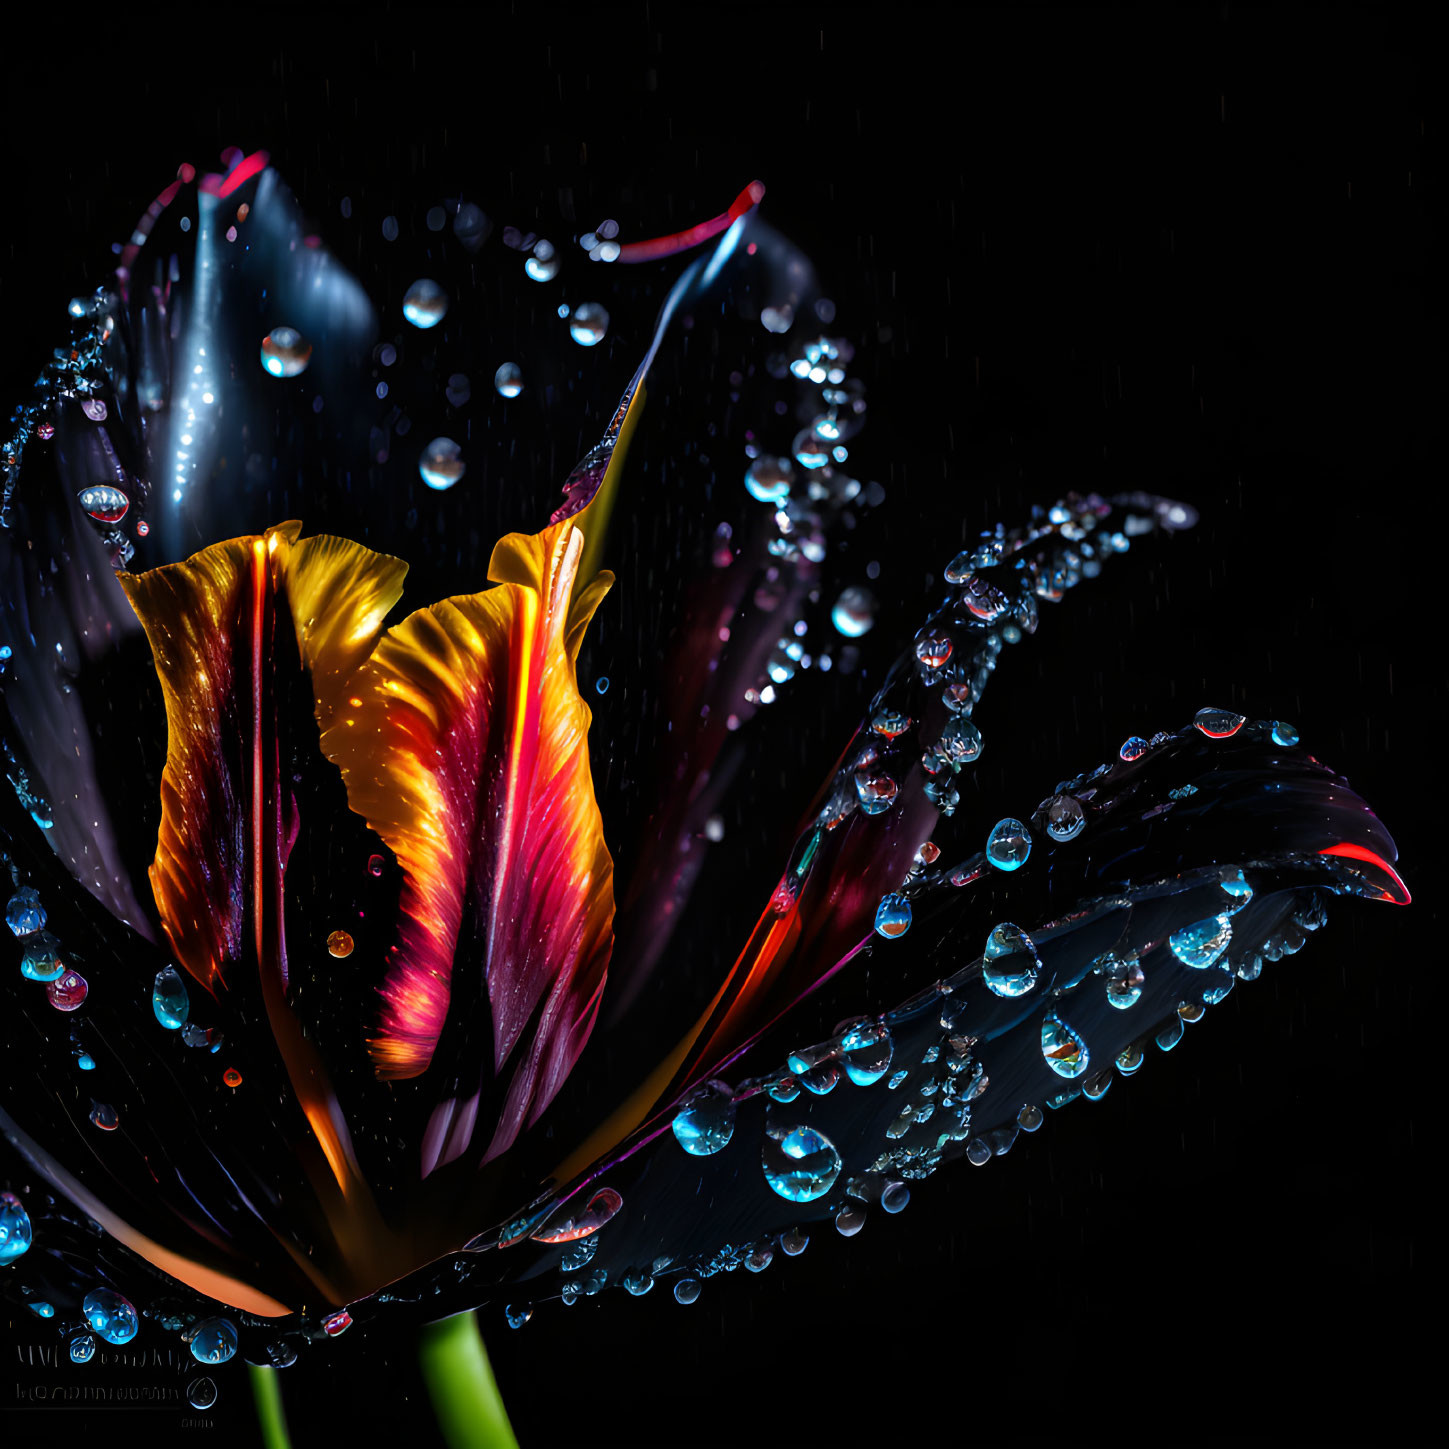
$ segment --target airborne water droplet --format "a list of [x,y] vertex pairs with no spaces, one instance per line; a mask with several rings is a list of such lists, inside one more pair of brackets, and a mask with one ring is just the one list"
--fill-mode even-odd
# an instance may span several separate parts
[[16,937],[25,937],[44,928],[47,916],[37,891],[30,887],[23,887],[12,896],[7,904],[6,923]]
[[419,474],[428,487],[438,491],[446,491],[460,481],[466,472],[466,464],[463,460],[461,446],[451,438],[441,436],[433,439],[422,453],[419,462]]
[[153,986],[152,999],[153,1011],[159,1023],[168,1030],[179,1030],[186,1022],[189,1012],[189,998],[184,982],[174,967],[168,966],[156,974]]
[[419,329],[426,330],[435,327],[443,318],[448,310],[449,300],[444,290],[437,282],[427,278],[423,278],[414,282],[405,293],[402,310],[407,321]]
[[511,399],[520,395],[523,388],[523,377],[521,369],[515,362],[504,362],[495,372],[494,385],[497,392],[506,399]]
[[594,302],[586,302],[575,308],[570,323],[570,334],[575,343],[584,347],[593,347],[604,339],[609,323],[609,314],[603,306]]
[[22,975],[31,980],[42,982],[54,981],[63,974],[65,967],[59,955],[60,943],[54,935],[43,929],[29,935],[21,961]]
[[260,348],[261,365],[271,376],[279,378],[293,378],[305,371],[309,364],[313,346],[294,327],[280,326],[272,329],[263,339]]
[[832,610],[832,622],[838,633],[848,638],[858,638],[868,632],[875,622],[876,601],[871,591],[859,586],[849,586],[840,594]]

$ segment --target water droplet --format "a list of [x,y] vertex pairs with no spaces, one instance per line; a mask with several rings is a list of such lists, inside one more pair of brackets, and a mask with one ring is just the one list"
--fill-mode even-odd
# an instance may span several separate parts
[[890,1067],[894,1046],[890,1031],[879,1021],[866,1021],[852,1027],[841,1037],[841,1064],[850,1080],[857,1085],[866,1086],[872,1085],[884,1076]]
[[1107,1001],[1113,1007],[1123,1010],[1130,1008],[1140,999],[1145,981],[1145,975],[1135,955],[1121,956],[1109,951],[1098,958],[1092,965],[1104,976]]
[[43,1319],[49,1319],[55,1316],[55,1307],[47,1302],[35,1301],[28,1305],[31,1311]]
[[515,362],[505,362],[495,371],[494,384],[497,393],[508,400],[520,395],[523,388],[523,377],[521,369]]
[[124,1297],[113,1290],[101,1288],[93,1290],[84,1297],[82,1308],[84,1317],[91,1331],[112,1345],[124,1345],[136,1336],[139,1326],[138,1315],[133,1305]]
[[1141,1049],[1135,1045],[1131,1045],[1123,1050],[1116,1058],[1116,1065],[1120,1073],[1125,1076],[1130,1076],[1140,1068],[1144,1059]]
[[82,402],[81,406],[84,414],[92,421],[97,423],[104,422],[108,416],[108,408],[106,403],[98,398],[88,398]]
[[1074,796],[1059,793],[1048,802],[1046,813],[1047,820],[1046,827],[1048,835],[1057,842],[1067,842],[1077,837],[1085,827],[1085,812],[1081,804]]
[[1276,720],[1271,722],[1271,735],[1273,742],[1281,747],[1291,747],[1297,745],[1300,740],[1299,731],[1291,724]]
[[10,1192],[0,1192],[0,1264],[11,1262],[28,1250],[32,1241],[33,1231],[31,1221],[19,1198]]
[[1142,757],[1150,747],[1148,741],[1138,736],[1132,736],[1127,739],[1120,748],[1119,755],[1123,761],[1132,762]]
[[99,1129],[105,1131],[113,1131],[117,1129],[119,1122],[119,1117],[115,1108],[110,1104],[93,1101],[89,1114],[89,1120]]
[[623,1198],[615,1189],[604,1187],[595,1191],[582,1209],[561,1220],[551,1221],[531,1236],[535,1241],[553,1244],[576,1241],[598,1231],[623,1207]]
[[327,1336],[335,1338],[339,1336],[349,1328],[353,1321],[349,1312],[345,1309],[339,1309],[324,1319],[322,1325],[323,1329]]
[[980,756],[983,742],[981,732],[974,722],[963,715],[957,715],[948,721],[943,729],[938,749],[940,753],[956,764],[972,763]]
[[16,891],[7,904],[6,923],[16,937],[28,936],[44,928],[47,916],[37,891],[29,886]]
[[1206,1012],[1206,1008],[1201,1003],[1185,1001],[1178,1004],[1178,1015],[1183,1021],[1189,1023],[1194,1023],[1202,1019]]
[[893,1181],[886,1184],[880,1199],[880,1205],[885,1212],[896,1215],[908,1205],[911,1193],[905,1182]]
[[983,955],[982,977],[989,990],[998,997],[1010,998],[1025,995],[1035,987],[1042,966],[1034,944],[1029,935],[1013,922],[1002,922],[993,929],[988,938]]
[[1110,1069],[1106,1069],[1092,1075],[1083,1082],[1082,1091],[1084,1096],[1089,1100],[1096,1101],[1101,1099],[1111,1086],[1112,1076]]
[[701,1291],[701,1284],[697,1279],[685,1278],[677,1282],[673,1290],[676,1301],[684,1305],[692,1304],[699,1298]]
[[1042,1030],[1042,1051],[1047,1064],[1059,1075],[1066,1078],[1075,1078],[1086,1070],[1089,1059],[1088,1049],[1080,1036],[1053,1013],[1044,1019]]
[[72,1052],[79,1069],[83,1071],[95,1071],[96,1065],[92,1055],[78,1042],[72,1044]]
[[61,976],[46,985],[47,995],[52,1006],[63,1012],[73,1012],[83,1004],[88,994],[88,983],[80,974],[68,968]]
[[788,1256],[799,1256],[808,1245],[809,1239],[807,1234],[799,1227],[794,1227],[781,1236],[780,1243],[781,1250]]
[[832,609],[832,622],[837,632],[848,638],[858,638],[868,632],[875,622],[876,599],[869,590],[859,586],[851,586],[843,590]]
[[890,808],[899,791],[899,786],[893,777],[883,772],[879,773],[869,770],[862,770],[855,775],[855,783],[858,799],[863,813],[870,815],[879,814]]
[[178,1030],[186,1023],[189,1013],[189,996],[183,980],[174,967],[169,966],[158,972],[154,980],[152,996],[153,1011],[158,1022],[168,1030]]
[[227,1067],[223,1073],[223,1081],[226,1086],[234,1089],[238,1087],[242,1084],[243,1078],[239,1070],[233,1067]]
[[72,1362],[79,1364],[89,1362],[95,1354],[95,1341],[89,1334],[79,1333],[72,1337],[69,1344],[69,1356]]
[[29,979],[40,982],[50,982],[61,976],[65,969],[59,955],[60,941],[47,930],[39,930],[28,937],[21,961],[22,975]]
[[1032,1104],[1024,1104],[1017,1115],[1017,1124],[1021,1131],[1032,1133],[1039,1129],[1044,1119],[1044,1115],[1039,1106]]
[[570,334],[575,343],[584,347],[592,347],[602,341],[606,334],[609,322],[609,314],[603,306],[594,302],[586,302],[575,308],[570,323]]
[[753,1248],[745,1260],[745,1266],[749,1271],[757,1273],[763,1271],[773,1261],[774,1249],[770,1244],[764,1243]]
[[1018,819],[1008,817],[998,822],[991,831],[986,842],[985,852],[987,860],[993,867],[1006,872],[1014,871],[1025,863],[1031,852],[1031,838],[1028,830]]
[[762,1165],[767,1184],[781,1197],[794,1202],[813,1201],[826,1194],[834,1184],[841,1167],[841,1158],[833,1143],[813,1128],[804,1125],[792,1128],[767,1126],[762,1152]]
[[1169,935],[1169,945],[1172,952],[1183,964],[1196,969],[1205,969],[1214,964],[1228,947],[1232,936],[1231,923],[1227,915],[1217,915],[1180,929]]
[[877,934],[887,938],[896,938],[902,935],[909,929],[912,919],[911,903],[907,897],[898,893],[892,893],[883,897],[876,912],[874,927]]
[[673,1135],[688,1154],[695,1156],[710,1156],[722,1150],[730,1141],[734,1130],[735,1112],[732,1089],[722,1081],[711,1081],[692,1094],[687,1102],[675,1116],[672,1123]]
[[533,1308],[531,1304],[514,1305],[510,1304],[505,1307],[505,1318],[510,1328],[518,1329],[525,1325],[533,1315]]
[[655,1280],[652,1274],[642,1269],[636,1269],[626,1272],[622,1280],[627,1292],[632,1296],[642,1296],[648,1293],[655,1285]]
[[968,612],[977,619],[985,623],[994,623],[1007,613],[1010,607],[1006,594],[1000,589],[983,578],[975,577],[967,583],[963,592],[963,601]]
[[1156,1035],[1155,1040],[1158,1047],[1165,1052],[1173,1049],[1182,1038],[1185,1029],[1184,1024],[1179,1017],[1174,1016]]
[[77,500],[82,508],[91,518],[104,523],[115,523],[124,518],[130,507],[130,498],[119,489],[109,485],[93,485],[79,490]]
[[458,209],[453,221],[454,234],[468,252],[478,252],[491,230],[491,224],[485,213],[475,203],[465,202]]
[[326,943],[329,954],[335,958],[345,958],[351,954],[354,948],[354,939],[346,930],[336,929],[329,934]]
[[466,467],[459,444],[444,435],[433,439],[422,453],[419,462],[419,474],[428,487],[438,491],[446,491],[460,481],[465,474]]
[[767,306],[761,310],[760,319],[766,330],[774,334],[781,334],[788,331],[793,321],[793,306],[783,303],[780,307]]
[[441,286],[431,279],[423,278],[414,282],[405,293],[402,310],[407,321],[422,330],[433,328],[444,318],[449,306],[449,299]]
[[1210,738],[1216,739],[1229,738],[1238,732],[1246,721],[1244,716],[1228,710],[1210,707],[1198,711],[1194,718],[1194,725],[1203,734]]
[[261,365],[267,373],[278,378],[290,378],[298,376],[307,369],[312,353],[312,345],[294,328],[287,326],[273,328],[263,339],[260,348]]
[[368,864],[368,869],[370,874],[375,877],[380,877],[383,873],[385,866],[385,860],[383,856],[379,854],[374,854],[369,857]]
[[551,281],[558,273],[560,264],[551,243],[540,241],[536,248],[547,248],[547,255],[534,254],[525,260],[524,269],[529,278],[540,283]]
[[1235,914],[1251,903],[1254,894],[1252,886],[1247,880],[1240,867],[1232,866],[1222,868],[1220,875],[1220,884],[1228,899],[1224,913],[1230,916]]
[[988,1162],[994,1154],[990,1145],[983,1139],[978,1137],[969,1142],[966,1151],[967,1160],[973,1165],[981,1166]]
[[918,634],[915,643],[915,654],[919,662],[928,669],[940,669],[948,663],[953,652],[953,643],[950,636],[938,630],[928,627]]
[[1204,989],[1202,996],[1203,1004],[1212,1005],[1219,1003],[1232,991],[1236,979],[1231,975],[1225,975],[1222,980]]
[[209,1377],[201,1377],[192,1381],[187,1387],[187,1398],[191,1406],[199,1410],[205,1410],[214,1406],[218,1398],[218,1390],[214,1380]]
[[864,1225],[866,1213],[863,1207],[850,1203],[837,1213],[835,1220],[836,1229],[842,1236],[852,1237],[858,1233]]
[[745,487],[750,496],[761,502],[776,504],[782,503],[788,496],[795,476],[793,468],[788,459],[766,455],[754,459],[746,470],[744,478]]
[[292,1343],[285,1341],[280,1341],[267,1345],[266,1352],[273,1367],[281,1369],[289,1367],[296,1363],[298,1355],[297,1349]]
[[238,1341],[236,1329],[230,1321],[224,1318],[209,1318],[196,1325],[191,1332],[190,1349],[194,1358],[201,1363],[217,1364],[229,1361],[236,1353]]
[[909,1076],[909,1071],[905,1069],[901,1069],[892,1074],[887,1084],[889,1090],[896,1090],[906,1081]]

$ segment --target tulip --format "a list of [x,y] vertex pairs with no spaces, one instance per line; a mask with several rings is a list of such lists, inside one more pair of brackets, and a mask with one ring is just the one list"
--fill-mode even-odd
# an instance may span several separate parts
[[[1300,746],[1293,727],[1211,707],[1066,778],[1026,781],[1016,814],[982,822],[961,801],[992,728],[982,702],[1001,657],[1036,632],[1042,610],[1149,537],[1192,527],[1192,508],[1154,495],[1070,495],[946,559],[942,596],[863,711],[750,916],[710,927],[739,942],[720,976],[702,980],[671,946],[712,851],[750,720],[806,667],[846,661],[872,610],[858,586],[811,650],[802,645],[835,521],[873,500],[842,468],[865,411],[843,341],[796,343],[788,369],[819,409],[783,456],[752,454],[753,531],[722,530],[677,619],[655,807],[620,856],[608,846],[580,656],[616,577],[642,565],[617,528],[624,460],[661,341],[732,269],[788,255],[758,214],[758,182],[721,216],[677,236],[618,247],[625,265],[707,246],[670,289],[650,349],[544,528],[506,531],[466,590],[431,600],[404,595],[413,525],[385,498],[362,539],[310,525],[308,483],[277,477],[266,455],[341,468],[359,440],[284,389],[305,376],[324,403],[377,334],[373,304],[303,224],[265,156],[229,153],[221,175],[181,174],[151,206],[107,285],[73,305],[77,335],[46,370],[7,447],[3,539],[7,917],[16,945],[5,1024],[8,1057],[38,1064],[5,1080],[0,1117],[14,1166],[0,1221],[12,1296],[49,1307],[65,1341],[178,1334],[202,1363],[241,1353],[253,1365],[265,1438],[286,1442],[275,1369],[365,1321],[417,1324],[424,1372],[450,1443],[512,1443],[471,1310],[490,1301],[520,1324],[544,1301],[663,1288],[688,1305],[710,1276],[793,1254],[819,1222],[850,1236],[956,1158],[982,1166],[1078,1097],[1097,1098],[1323,924],[1332,898],[1408,902],[1392,840],[1362,799]],[[466,449],[442,437],[421,450],[420,478],[440,495],[469,486]],[[455,305],[436,280],[409,287],[401,315],[430,336]],[[851,1003],[831,1031],[805,1027],[825,998]],[[158,258],[153,230],[180,215],[195,222]],[[456,236],[469,249],[487,223],[456,207]]]

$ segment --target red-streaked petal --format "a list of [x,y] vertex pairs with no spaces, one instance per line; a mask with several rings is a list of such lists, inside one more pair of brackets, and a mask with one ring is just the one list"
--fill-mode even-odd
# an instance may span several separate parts
[[379,1030],[369,1044],[380,1076],[417,1077],[433,1062],[461,973],[467,977],[471,1001],[482,983],[492,1027],[486,1063],[472,1045],[447,1064],[457,1083],[447,1087],[425,1144],[424,1171],[462,1155],[478,1124],[478,1095],[493,1078],[513,1069],[489,1155],[501,1150],[543,1109],[581,1050],[596,1012],[612,941],[613,873],[590,777],[587,735],[591,714],[576,690],[575,659],[583,628],[613,578],[605,574],[570,599],[583,548],[582,534],[566,520],[535,536],[511,535],[496,548],[489,574],[499,587],[420,610],[390,632],[348,684],[348,703],[323,731],[323,749],[343,771],[350,804],[394,851],[404,872],[401,934],[383,991]]

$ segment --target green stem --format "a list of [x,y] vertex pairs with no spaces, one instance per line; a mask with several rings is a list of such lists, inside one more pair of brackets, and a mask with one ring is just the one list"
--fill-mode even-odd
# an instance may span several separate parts
[[248,1368],[264,1449],[292,1449],[288,1432],[277,1371],[271,1367],[249,1364]]
[[450,1449],[518,1449],[485,1349],[475,1313],[467,1312],[425,1326],[419,1334],[419,1355],[422,1370],[443,1435]]

